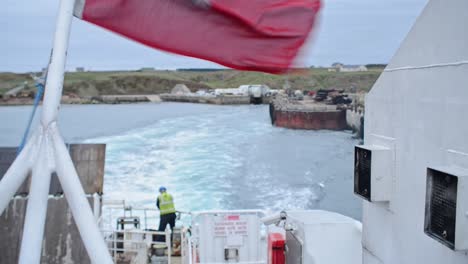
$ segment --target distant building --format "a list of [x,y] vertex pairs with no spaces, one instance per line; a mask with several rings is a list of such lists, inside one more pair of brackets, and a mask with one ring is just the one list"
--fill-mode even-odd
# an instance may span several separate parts
[[338,72],[363,72],[368,71],[367,67],[363,65],[344,65],[338,68]]
[[219,89],[215,89],[214,94],[217,95],[247,95],[247,91],[240,90],[239,88],[217,88]]
[[171,89],[171,94],[175,94],[179,95],[186,94],[190,94],[191,92],[189,88],[184,84],[176,84],[172,90]]
[[139,70],[141,72],[152,72],[156,70],[152,67],[144,67]]
[[76,72],[85,72],[85,68],[83,67],[77,67],[76,70]]
[[332,68],[339,68],[343,66],[344,66],[344,64],[339,62],[336,62],[332,64]]
[[363,72],[368,71],[367,67],[363,65],[345,65],[341,63],[333,63],[331,68],[328,69],[329,72]]
[[270,89],[267,85],[263,85],[258,84],[254,85],[242,85],[237,88],[233,88],[215,89],[215,95],[234,95],[253,96],[261,96],[266,94],[271,91],[270,90]]

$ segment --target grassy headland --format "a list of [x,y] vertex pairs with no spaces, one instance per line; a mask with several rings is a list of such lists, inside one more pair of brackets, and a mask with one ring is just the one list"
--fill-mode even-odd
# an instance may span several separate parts
[[[359,92],[368,92],[382,72],[382,68],[375,68],[365,72],[352,72],[348,73],[330,72],[325,68],[314,68],[306,69],[287,75],[274,75],[256,72],[247,72],[231,70],[209,71],[150,71],[146,72],[130,71],[84,72],[68,72],[65,77],[64,94],[75,94],[81,97],[86,97],[102,95],[145,94],[157,94],[169,92],[177,83],[183,83],[193,91],[201,89],[234,88],[244,84],[265,84],[275,89],[282,89],[287,78],[292,89],[308,90],[329,89],[334,88],[349,91],[353,89]],[[35,90],[34,83],[28,74],[0,73],[0,95],[13,88],[28,81],[27,90]]]

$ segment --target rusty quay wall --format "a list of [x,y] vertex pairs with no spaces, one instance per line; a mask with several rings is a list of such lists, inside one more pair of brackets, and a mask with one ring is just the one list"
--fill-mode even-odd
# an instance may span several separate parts
[[284,96],[278,96],[270,105],[270,116],[272,124],[276,126],[294,129],[319,130],[321,129],[336,130],[344,130],[348,128],[346,117],[346,110],[337,109],[336,105],[327,105],[310,101],[303,101],[291,100]]
[[346,113],[344,110],[330,111],[319,112],[314,111],[306,112],[308,111],[286,110],[287,111],[273,109],[271,113],[272,124],[276,126],[281,127],[296,129],[317,130],[323,129],[334,130],[344,130],[347,128],[346,117]]

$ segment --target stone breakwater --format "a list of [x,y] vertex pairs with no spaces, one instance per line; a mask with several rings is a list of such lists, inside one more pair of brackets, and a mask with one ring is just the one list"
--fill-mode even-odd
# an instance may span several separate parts
[[321,129],[336,130],[344,130],[348,128],[348,125],[346,119],[346,110],[338,109],[336,105],[328,105],[307,100],[303,101],[291,100],[283,96],[275,99],[270,105],[270,116],[272,124],[276,126],[294,129],[319,130]]
[[251,100],[250,96],[214,96],[198,95],[172,94],[161,94],[160,97],[163,101],[176,102],[199,103],[209,104],[226,105],[233,105],[250,104]]
[[[157,103],[161,102],[159,95],[149,94],[143,94],[141,95],[103,95],[88,97],[83,97],[63,95],[61,99],[61,104],[116,104],[139,103]],[[29,98],[13,98],[6,100],[0,100],[0,105],[6,105],[4,106],[13,105],[32,105],[35,99]]]

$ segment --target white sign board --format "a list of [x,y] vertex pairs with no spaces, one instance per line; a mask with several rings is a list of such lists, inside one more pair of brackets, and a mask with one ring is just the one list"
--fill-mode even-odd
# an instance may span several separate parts
[[221,216],[215,219],[213,227],[214,227],[214,234],[216,237],[237,236],[248,236],[248,224],[247,219],[240,215],[224,215],[226,216]]

